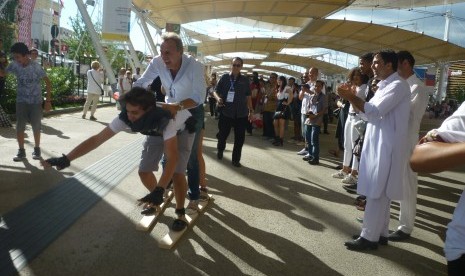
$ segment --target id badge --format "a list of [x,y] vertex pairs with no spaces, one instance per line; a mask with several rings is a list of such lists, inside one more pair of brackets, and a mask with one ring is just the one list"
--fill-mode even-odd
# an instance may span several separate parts
[[229,91],[227,97],[226,102],[228,102],[232,103],[234,99],[234,96],[235,92],[233,91]]

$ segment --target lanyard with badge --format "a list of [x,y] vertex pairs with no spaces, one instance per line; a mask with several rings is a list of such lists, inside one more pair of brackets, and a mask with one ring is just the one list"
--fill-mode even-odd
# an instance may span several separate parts
[[236,81],[232,77],[230,80],[230,86],[227,96],[226,102],[232,103],[234,100],[235,90],[234,85]]

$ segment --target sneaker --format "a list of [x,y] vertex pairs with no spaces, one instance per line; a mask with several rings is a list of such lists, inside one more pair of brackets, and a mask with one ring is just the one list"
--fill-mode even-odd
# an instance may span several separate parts
[[25,159],[26,159],[26,154],[25,149],[19,149],[17,154],[13,159],[13,161],[17,162],[22,161]]
[[348,174],[341,169],[341,170],[336,173],[332,174],[332,176],[333,178],[344,179]]
[[298,154],[296,155],[303,155],[304,156],[308,154],[308,152],[305,148],[300,151],[296,153]]
[[92,117],[91,115],[90,120],[95,121],[97,120],[97,118],[93,116]]
[[199,210],[198,206],[199,202],[198,200],[190,200],[190,201],[186,209],[186,214],[191,215],[192,215],[199,211]]
[[32,154],[32,158],[35,160],[37,160],[41,159],[41,152],[40,147],[34,147],[34,150]]
[[347,185],[343,185],[343,187],[347,192],[352,193],[356,193],[357,191],[357,184],[351,184]]
[[341,182],[347,184],[356,184],[357,182],[357,178],[350,174],[347,175],[343,178]]
[[206,188],[200,188],[200,195],[199,197],[200,201],[207,201],[211,198],[210,197],[208,193],[208,188],[204,187]]
[[308,154],[304,156],[303,159],[305,161],[309,161],[314,158],[312,157],[314,156],[312,156],[309,154]]

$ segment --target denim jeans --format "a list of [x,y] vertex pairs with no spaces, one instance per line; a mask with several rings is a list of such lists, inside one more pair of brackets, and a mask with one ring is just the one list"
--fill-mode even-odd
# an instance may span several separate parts
[[319,151],[320,153],[319,144],[319,139],[320,131],[321,127],[317,125],[307,125],[306,128],[306,138],[308,145],[308,149],[310,156],[312,156],[314,160],[319,161]]
[[309,151],[308,147],[309,147],[310,140],[307,139],[307,129],[310,127],[305,124],[305,121],[307,117],[305,114],[301,114],[301,128],[302,136],[305,140],[305,148],[308,152]]
[[197,155],[198,153],[198,145],[201,131],[204,126],[204,108],[203,103],[197,107],[189,110],[196,119],[196,127],[195,136],[192,148],[187,167],[188,192],[189,198],[191,200],[198,200],[200,195],[200,188],[199,190],[200,178],[199,163]]

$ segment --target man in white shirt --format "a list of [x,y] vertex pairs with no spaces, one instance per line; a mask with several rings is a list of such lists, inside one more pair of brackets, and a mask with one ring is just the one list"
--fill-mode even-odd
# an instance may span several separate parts
[[[176,210],[184,208],[185,189],[176,189],[178,186],[185,187],[185,172],[193,140],[194,123],[191,114],[186,110],[177,112],[175,118],[171,120],[171,113],[156,106],[156,99],[153,93],[142,88],[137,87],[124,94],[120,100],[123,112],[99,133],[90,137],[72,150],[68,154],[58,158],[51,158],[42,162],[43,167],[56,166],[58,170],[68,167],[72,161],[90,152],[111,138],[120,131],[126,131],[139,132],[147,136],[138,173],[152,174],[151,182],[141,177],[142,182],[151,193],[139,200],[150,205],[160,205],[163,201],[164,190],[173,178],[175,187]],[[158,183],[152,171],[147,172],[145,168],[152,167],[155,172],[158,168],[158,164],[164,152],[167,159],[162,175]],[[173,223],[172,229],[178,232],[187,226],[183,213]],[[147,153],[148,143],[156,153]],[[176,180],[184,178],[184,182]],[[176,196],[181,191],[181,197]]]
[[[187,169],[189,189],[188,193],[190,201],[186,210],[179,210],[179,212],[185,212],[192,214],[198,210],[198,202],[200,195],[200,173],[198,157],[198,151],[200,140],[200,133],[202,129],[204,121],[204,113],[203,104],[206,94],[205,70],[203,64],[197,61],[191,56],[183,55],[183,46],[181,38],[176,33],[165,33],[162,37],[163,42],[160,47],[160,56],[155,57],[150,63],[143,75],[133,85],[146,88],[151,84],[153,80],[159,77],[166,93],[165,102],[162,107],[170,111],[174,115],[181,110],[188,109],[196,120],[196,132]],[[182,198],[175,198],[180,201]],[[182,189],[187,190],[187,186]],[[178,182],[183,180],[180,178]]]
[[402,177],[408,158],[406,141],[408,134],[408,121],[404,120],[409,116],[410,108],[410,90],[407,82],[398,75],[397,68],[398,59],[396,53],[390,50],[382,50],[375,55],[372,66],[375,74],[375,78],[380,79],[379,88],[370,102],[366,102],[352,93],[346,83],[337,88],[338,94],[343,98],[348,100],[352,105],[365,114],[368,122],[365,135],[365,140],[360,161],[357,193],[367,196],[367,201],[361,234],[355,240],[346,242],[345,246],[350,250],[358,250],[377,249],[379,242],[387,244],[388,229],[390,216],[390,201],[403,199],[403,184]]
[[[415,75],[413,69],[415,62],[414,57],[407,51],[398,51],[398,67],[397,71],[399,75],[407,81],[410,87],[411,94],[410,97],[410,108],[408,140],[407,139],[409,156],[412,153],[415,146],[418,142],[418,137],[420,128],[420,124],[428,103],[429,95],[423,83]],[[416,211],[418,178],[417,173],[413,172],[409,166],[407,166],[404,173],[404,196],[400,203],[399,228],[388,236],[389,240],[394,241],[401,241],[409,238],[414,226]]]
[[[424,137],[420,141],[414,150],[410,160],[410,164],[413,171],[425,173],[435,173],[453,168],[457,166],[465,164],[465,103],[462,104],[455,113],[446,119],[439,128],[431,131]],[[448,276],[462,276],[465,270],[465,190],[461,196],[453,214],[452,220],[447,226],[445,245],[445,256],[448,262]]]

